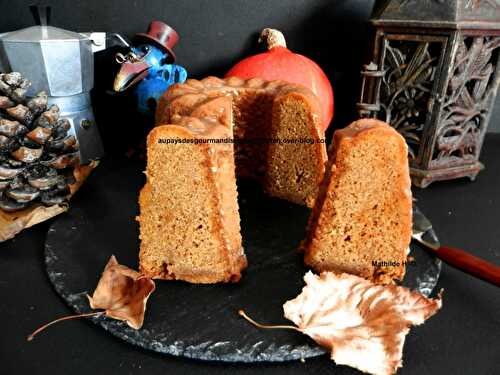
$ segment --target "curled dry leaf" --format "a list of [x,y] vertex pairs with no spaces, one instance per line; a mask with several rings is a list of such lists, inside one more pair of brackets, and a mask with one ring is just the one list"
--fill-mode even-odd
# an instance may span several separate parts
[[126,321],[129,326],[135,329],[141,328],[144,318],[146,303],[148,298],[155,288],[154,282],[149,278],[125,266],[119,264],[114,256],[111,256],[104,270],[92,297],[88,296],[89,302],[92,309],[101,309],[101,311],[65,316],[54,320],[42,326],[37,329],[26,338],[29,341],[33,340],[35,336],[49,327],[59,322],[87,317],[95,317],[104,314],[112,318]]
[[106,315],[112,318],[125,321],[131,327],[135,329],[140,329],[143,323],[146,306],[147,301],[150,295],[155,289],[155,285],[151,278],[145,276],[134,270],[119,264],[114,256],[112,255],[105,268],[92,297],[88,296],[89,301],[92,309],[104,309]]
[[285,317],[295,323],[300,331],[309,336],[322,346],[331,349],[331,357],[336,363],[351,366],[368,373],[379,375],[393,374],[402,364],[402,354],[405,337],[411,325],[419,325],[441,308],[441,298],[431,299],[403,287],[392,285],[376,285],[365,279],[352,275],[345,274],[339,275],[329,272],[325,272],[318,276],[308,271],[304,278],[306,285],[298,297],[285,303],[284,308]]

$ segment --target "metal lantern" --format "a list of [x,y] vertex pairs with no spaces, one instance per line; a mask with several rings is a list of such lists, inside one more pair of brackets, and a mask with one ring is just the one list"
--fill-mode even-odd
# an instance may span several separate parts
[[500,80],[500,0],[385,0],[376,3],[371,22],[375,29],[374,46],[371,63],[365,66],[362,75],[363,79],[358,110],[361,117],[377,117],[389,123],[405,137],[409,146],[412,182],[419,187],[425,187],[434,181],[465,177],[474,180],[483,166],[478,160]]

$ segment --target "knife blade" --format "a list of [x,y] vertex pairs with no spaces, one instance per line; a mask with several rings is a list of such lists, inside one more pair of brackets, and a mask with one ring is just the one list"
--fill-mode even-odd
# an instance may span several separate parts
[[437,257],[449,265],[482,280],[500,287],[500,267],[473,255],[461,249],[445,246],[441,246],[435,235],[433,235],[432,224],[416,205],[413,205],[413,223],[412,238],[423,245]]

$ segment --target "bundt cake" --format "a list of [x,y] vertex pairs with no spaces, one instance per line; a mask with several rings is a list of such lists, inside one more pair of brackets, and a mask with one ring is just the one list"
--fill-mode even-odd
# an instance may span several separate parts
[[159,102],[156,117],[157,126],[148,134],[146,181],[139,198],[140,213],[139,218],[141,243],[139,259],[141,271],[152,278],[177,279],[195,283],[235,282],[239,280],[247,262],[242,248],[236,186],[236,170],[239,175],[258,179],[270,194],[298,203],[312,205],[324,173],[326,153],[317,99],[308,89],[279,81],[267,82],[257,79],[245,81],[238,78],[221,79],[210,77],[201,81],[193,80],[170,87]]
[[398,132],[385,123],[372,119],[364,119],[355,122],[343,129],[335,131],[333,142],[329,151],[329,160],[324,178],[309,221],[307,237],[301,246],[305,253],[305,263],[317,271],[331,271],[352,273],[382,283],[388,283],[395,279],[400,280],[404,277],[407,251],[411,238],[412,216],[411,208],[412,204],[406,142]]
[[246,268],[246,261],[241,242],[239,214],[238,210],[233,147],[232,143],[209,144],[203,141],[211,139],[225,138],[231,136],[231,128],[219,124],[228,122],[225,116],[230,116],[230,101],[225,98],[215,98],[222,109],[212,120],[189,117],[185,117],[176,124],[156,127],[149,133],[147,140],[147,182],[141,191],[139,199],[140,211],[139,221],[141,242],[139,259],[141,272],[154,278],[183,280],[194,283],[236,282],[240,279],[242,269]]
[[[232,120],[226,119],[233,122],[233,134],[228,136],[235,142],[236,172],[238,176],[258,179],[270,195],[312,207],[323,175],[327,157],[324,136],[321,126],[321,111],[317,97],[307,88],[282,81],[265,81],[258,79],[243,80],[236,77],[221,79],[214,77],[209,77],[200,81],[191,79],[182,84],[173,85],[163,96],[159,102],[156,114],[156,125],[176,124],[185,117],[194,117],[207,121],[212,121],[230,100],[232,110]],[[215,98],[226,98],[223,100],[212,100]]]

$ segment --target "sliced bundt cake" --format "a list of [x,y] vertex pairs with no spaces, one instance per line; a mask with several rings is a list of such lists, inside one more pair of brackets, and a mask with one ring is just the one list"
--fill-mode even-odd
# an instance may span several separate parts
[[235,77],[224,79],[209,77],[202,80],[189,80],[185,83],[172,86],[162,97],[157,108],[156,125],[176,123],[181,118],[187,116],[210,120],[220,112],[222,103],[211,99],[223,97],[230,98],[232,105],[233,125],[233,134],[229,137],[234,138],[237,175],[259,180],[270,195],[301,204],[312,206],[317,193],[319,184],[323,177],[327,157],[324,136],[320,126],[321,122],[319,104],[318,100],[311,91],[304,87],[280,81],[265,81],[258,79],[243,80]]
[[184,280],[195,283],[208,283],[238,281],[246,264],[241,242],[236,186],[235,169],[239,175],[258,179],[270,194],[301,204],[313,204],[325,168],[326,150],[321,130],[317,98],[307,89],[280,81],[266,82],[256,79],[245,81],[238,78],[221,79],[210,77],[201,81],[192,80],[171,87],[160,100],[156,118],[157,127],[150,132],[147,143],[147,182],[140,194],[140,267],[142,272],[155,278]]
[[305,263],[318,271],[334,271],[351,273],[380,282],[386,283],[404,276],[407,251],[411,237],[412,215],[411,209],[412,204],[406,142],[400,134],[387,124],[374,119],[363,119],[353,123],[346,128],[335,132],[329,155],[326,174],[309,220],[307,237],[302,246],[305,251]]
[[164,279],[177,279],[197,283],[236,282],[240,279],[242,269],[246,268],[246,260],[241,243],[240,226],[235,175],[233,143],[209,144],[208,140],[230,137],[231,132],[230,123],[230,100],[226,98],[215,99],[224,110],[212,121],[191,117],[184,117],[175,125],[160,126],[153,129],[147,137],[147,157],[146,184],[141,191],[139,200],[140,210],[139,218],[141,246],[140,251],[140,268],[142,272],[152,277]]

